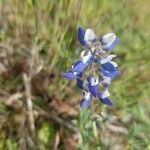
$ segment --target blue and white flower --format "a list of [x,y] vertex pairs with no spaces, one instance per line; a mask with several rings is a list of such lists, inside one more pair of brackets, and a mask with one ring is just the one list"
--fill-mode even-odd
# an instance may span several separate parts
[[93,30],[89,29],[85,29],[87,30],[85,31],[80,27],[79,26],[78,33],[78,39],[81,45],[86,46],[86,45],[90,45],[94,42],[96,41],[96,36]]
[[[115,34],[113,33],[109,33],[101,37],[100,40],[97,39],[95,34],[93,30],[89,29],[84,30],[80,27],[78,30],[78,39],[80,43],[84,48],[84,49],[81,53],[81,59],[76,61],[72,66],[70,71],[64,73],[64,77],[71,80],[76,80],[78,86],[83,92],[83,98],[80,104],[81,109],[82,108],[88,108],[90,103],[93,98],[97,98],[104,104],[108,105],[109,106],[113,104],[109,98],[110,94],[108,91],[109,85],[110,87],[111,82],[119,73],[118,69],[117,68],[118,64],[112,60],[112,59],[116,57],[116,55],[112,54],[108,55],[107,52],[110,51],[118,44],[119,40]],[[100,86],[103,86],[104,90],[105,91],[100,91]],[[84,72],[86,73],[84,76]],[[99,75],[95,74],[99,73]]]
[[114,33],[109,33],[105,35],[100,38],[100,42],[102,43],[103,49],[107,51],[111,51],[119,42],[119,40]]
[[89,84],[88,85],[89,90],[94,97],[97,97],[99,91],[98,87],[99,81],[98,77],[94,78],[95,77],[88,77],[87,80]]
[[80,107],[83,108],[88,108],[90,103],[92,99],[92,96],[90,92],[86,92],[86,90],[83,94],[83,98],[80,103]]

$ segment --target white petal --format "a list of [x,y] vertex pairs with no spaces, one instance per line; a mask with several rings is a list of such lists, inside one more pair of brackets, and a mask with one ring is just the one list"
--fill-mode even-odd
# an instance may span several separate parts
[[93,30],[91,29],[87,29],[85,33],[84,40],[85,40],[87,44],[91,44],[96,38],[96,36]]
[[94,48],[96,47],[92,47],[91,49],[92,53],[94,53],[96,49]]
[[98,77],[94,78],[92,77],[90,82],[91,86],[93,86],[98,85],[99,81]]
[[102,64],[109,62],[115,57],[117,56],[113,54],[111,55],[110,55],[100,61],[101,65]]
[[[85,51],[84,51],[81,53],[81,57],[84,64],[87,63],[89,59],[92,57],[92,54],[91,51],[88,51],[88,53],[85,55]],[[84,55],[85,55],[85,56]]]
[[115,67],[119,66],[118,65],[116,62],[112,61],[109,62]]
[[84,97],[85,100],[89,100],[90,98],[90,92],[86,92],[85,90]]
[[100,64],[104,64],[110,61],[106,58],[105,58],[101,60],[100,59]]
[[74,75],[77,75],[79,73],[77,72],[73,72]]
[[83,81],[83,85],[82,85],[84,89],[88,89],[88,82],[89,81],[85,80]]
[[116,37],[117,36],[113,33],[109,33],[105,35],[104,35],[102,39],[104,44],[104,49],[106,47],[110,47],[111,44],[115,41]]
[[109,91],[107,89],[102,93],[101,97],[104,98],[111,96],[110,95]]
[[82,51],[80,56],[82,57],[80,58],[83,58],[85,54],[86,50]]
[[105,58],[110,61],[115,57],[117,56],[113,54],[110,55]]
[[111,81],[111,78],[106,76],[103,76],[103,82],[109,85],[110,85]]

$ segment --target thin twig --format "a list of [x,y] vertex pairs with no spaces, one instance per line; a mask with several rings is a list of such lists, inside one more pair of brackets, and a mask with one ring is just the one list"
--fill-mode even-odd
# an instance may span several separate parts
[[29,124],[30,129],[32,136],[33,140],[35,137],[35,130],[34,119],[32,107],[31,92],[31,85],[28,78],[26,73],[23,73],[23,79],[25,88],[26,100],[27,112]]
[[29,51],[29,55],[30,55],[28,59],[28,63],[29,69],[28,68],[28,73],[29,74],[25,73],[22,74],[25,88],[26,100],[27,113],[29,124],[29,126],[32,138],[33,138],[34,141],[35,137],[35,129],[34,118],[32,105],[31,92],[31,86],[32,72],[33,68],[34,56],[34,52],[35,46],[33,46],[33,48]]
[[128,132],[126,128],[121,126],[110,124],[107,123],[106,126],[109,130],[113,132],[127,135]]
[[39,116],[40,114],[41,116],[46,118],[52,120],[60,125],[65,127],[69,129],[74,132],[78,132],[79,130],[75,125],[70,122],[65,121],[59,117],[54,113],[51,113],[51,114],[47,112],[41,108],[37,106],[35,106],[35,109],[39,112]]
[[15,110],[18,111],[19,110],[20,111],[21,110],[23,105],[22,101],[17,100],[20,99],[23,97],[23,93],[18,92],[12,95],[6,95],[0,96],[0,103],[1,103],[9,107],[11,107]]
[[[24,117],[20,123],[19,134],[18,147],[19,145],[18,149],[21,150],[27,150],[26,136],[25,131],[25,123],[26,119],[25,121],[25,116],[22,117]],[[22,111],[24,111],[23,109]]]

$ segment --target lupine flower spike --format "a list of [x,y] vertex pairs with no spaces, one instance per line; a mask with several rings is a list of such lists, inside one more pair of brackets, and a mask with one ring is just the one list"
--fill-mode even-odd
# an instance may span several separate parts
[[[77,60],[72,66],[70,70],[70,71],[64,73],[64,77],[71,80],[76,80],[78,86],[83,92],[83,99],[81,100],[80,107],[83,108],[88,108],[90,103],[94,97],[98,99],[104,104],[108,105],[109,106],[113,104],[109,98],[110,94],[108,90],[112,80],[120,73],[117,69],[117,63],[113,61],[113,58],[117,56],[113,54],[109,54],[109,52],[113,50],[113,48],[117,45],[119,41],[115,34],[113,33],[109,33],[103,36],[99,39],[97,39],[95,33],[90,29],[86,29],[86,31],[80,27],[79,26],[78,33],[78,39],[80,43],[83,47],[83,51],[81,53],[81,59]],[[103,87],[103,90],[100,90],[100,87]]]

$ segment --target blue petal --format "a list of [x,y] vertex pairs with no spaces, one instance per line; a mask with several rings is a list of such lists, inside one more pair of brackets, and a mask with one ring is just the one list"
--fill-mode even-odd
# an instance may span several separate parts
[[102,68],[100,68],[100,72],[104,74],[106,76],[112,78],[110,79],[114,79],[119,73],[119,72],[120,71],[116,70],[112,72],[106,70]]
[[99,96],[98,95],[98,91],[99,92],[98,86],[91,86],[89,85],[88,87],[91,94],[95,97]]
[[99,99],[102,103],[107,105],[110,106],[112,105],[112,103],[110,99],[106,97],[107,98],[103,98],[99,97]]
[[79,72],[77,75],[77,77],[81,78],[82,76],[82,72]]
[[98,96],[99,100],[104,104],[108,105],[109,106],[113,105],[112,104],[111,100],[107,97],[106,98],[102,98],[101,95],[100,91],[98,94]]
[[94,62],[97,63],[99,63],[99,59],[98,58],[94,58]]
[[91,101],[91,99],[89,100],[82,99],[80,103],[80,107],[84,109],[88,108]]
[[81,60],[77,60],[72,66],[73,67],[81,63],[82,61]]
[[67,72],[66,72],[63,74],[65,78],[72,80],[77,78],[76,77],[73,72],[69,71]]
[[79,78],[77,78],[77,84],[79,88],[83,89],[83,81]]
[[80,26],[78,29],[78,39],[80,43],[80,44],[84,46],[85,44],[84,38],[85,34],[85,32]]
[[88,65],[87,63],[85,64],[81,61],[80,61],[75,64],[74,65],[72,69],[73,72],[83,72],[84,70]]
[[90,77],[87,77],[87,81],[88,81],[90,85],[91,83],[90,84],[92,76],[88,76]]
[[112,72],[116,70],[116,69],[110,62],[106,62],[106,63],[100,65],[106,70]]

